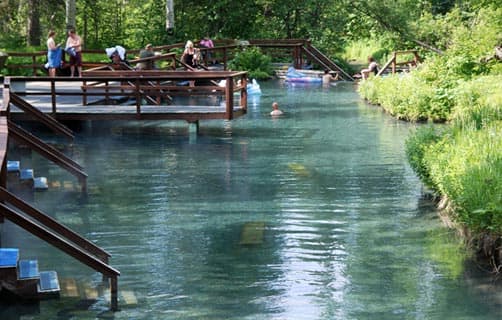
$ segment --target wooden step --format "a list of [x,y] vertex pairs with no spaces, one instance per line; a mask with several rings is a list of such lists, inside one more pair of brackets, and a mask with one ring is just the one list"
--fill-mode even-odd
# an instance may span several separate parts
[[7,172],[10,173],[14,173],[19,174],[20,170],[20,161],[7,161]]
[[19,260],[19,249],[15,248],[0,248],[0,268],[16,268]]
[[18,278],[21,280],[26,279],[30,279],[39,278],[40,276],[39,270],[38,267],[38,261],[36,260],[20,260],[18,264]]
[[60,290],[59,282],[58,279],[56,271],[44,271],[40,272],[40,278],[38,288],[38,292],[43,295],[46,294],[59,294]]
[[34,182],[34,173],[33,169],[21,169],[19,177],[19,181],[21,185],[33,188]]
[[33,180],[34,178],[34,173],[33,169],[21,169],[20,174],[20,180]]
[[41,191],[46,190],[48,189],[48,185],[47,178],[45,177],[38,177],[34,178],[34,189],[37,190]]

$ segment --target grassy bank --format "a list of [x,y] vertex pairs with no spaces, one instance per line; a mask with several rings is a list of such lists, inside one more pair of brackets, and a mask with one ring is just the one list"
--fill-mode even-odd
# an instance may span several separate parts
[[407,156],[412,167],[424,183],[441,198],[446,199],[449,218],[473,240],[489,258],[490,264],[500,272],[502,254],[502,61],[493,58],[494,49],[502,40],[498,32],[502,18],[502,8],[481,10],[469,20],[461,23],[455,30],[450,47],[444,55],[431,58],[410,73],[370,79],[361,83],[359,93],[373,104],[378,104],[396,118],[411,121],[445,123],[441,125],[424,125],[408,137],[406,145]]

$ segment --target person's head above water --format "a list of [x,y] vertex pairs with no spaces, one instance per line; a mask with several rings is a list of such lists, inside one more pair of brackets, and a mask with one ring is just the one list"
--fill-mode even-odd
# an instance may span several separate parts
[[279,106],[277,102],[273,102],[272,105],[272,109],[273,109],[271,113],[269,114],[273,116],[276,115],[282,115],[283,113],[280,109],[279,111]]

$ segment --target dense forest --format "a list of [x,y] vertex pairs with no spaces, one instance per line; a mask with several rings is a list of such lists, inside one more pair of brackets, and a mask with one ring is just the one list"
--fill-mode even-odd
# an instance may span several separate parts
[[501,268],[502,248],[502,68],[500,53],[502,42],[502,0],[307,0],[303,1],[279,0],[252,0],[248,1],[212,0],[159,1],[149,0],[1,0],[0,5],[0,50],[13,51],[45,50],[45,39],[49,30],[55,29],[61,38],[69,27],[75,27],[84,40],[86,49],[99,49],[118,44],[137,49],[148,43],[162,45],[199,39],[206,35],[216,39],[255,39],[306,38],[330,57],[339,60],[364,62],[370,54],[382,65],[394,50],[418,49],[425,61],[409,73],[385,77],[372,77],[359,85],[359,93],[371,102],[381,106],[395,117],[426,124],[408,138],[407,149],[410,164],[424,182],[449,210],[450,219],[474,239],[485,239],[476,243],[490,256],[490,262],[498,272]]
[[199,38],[208,35],[214,38],[237,39],[260,38],[310,38],[317,47],[331,55],[340,55],[351,42],[363,39],[373,39],[382,45],[380,49],[385,52],[403,48],[418,47],[441,51],[447,47],[451,25],[442,19],[445,14],[456,8],[468,14],[482,7],[500,4],[500,0],[425,0],[421,1],[403,0],[394,1],[310,0],[303,1],[267,0],[258,0],[239,2],[227,0],[210,1],[206,0],[167,1],[151,0],[1,0],[0,5],[0,18],[1,24],[0,49],[18,50],[44,45],[48,31],[53,28],[61,36],[69,26],[75,27],[84,40],[86,49],[97,49],[119,44],[129,48],[139,48],[148,43],[159,45]]

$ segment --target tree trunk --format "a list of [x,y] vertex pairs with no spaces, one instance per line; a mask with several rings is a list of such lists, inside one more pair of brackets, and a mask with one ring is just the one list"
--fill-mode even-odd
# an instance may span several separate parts
[[173,0],[166,0],[166,28],[167,32],[172,32],[174,28],[174,5]]
[[41,34],[40,21],[39,0],[30,0],[28,4],[29,4],[28,28],[28,45],[33,46],[39,46],[41,42],[40,43]]
[[67,26],[67,29],[76,28],[76,0],[65,0],[66,10],[66,17],[65,21]]

